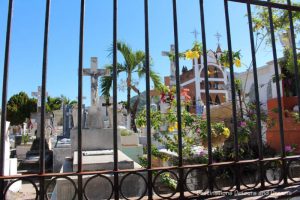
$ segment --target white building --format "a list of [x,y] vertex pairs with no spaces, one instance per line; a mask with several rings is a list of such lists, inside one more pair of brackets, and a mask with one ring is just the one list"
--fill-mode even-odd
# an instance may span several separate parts
[[[259,100],[263,105],[264,108],[266,108],[268,99],[277,98],[276,82],[273,82],[273,78],[275,74],[274,64],[273,60],[269,62],[265,65],[257,68],[258,87],[259,91]],[[245,96],[245,101],[248,102],[254,102],[255,100],[255,93],[254,78],[253,69],[251,69],[251,70],[236,74],[234,79],[240,79],[242,82],[242,91],[244,92]],[[282,83],[280,80],[280,85],[281,95],[282,93]],[[278,70],[280,75],[281,72],[280,68],[280,66]]]

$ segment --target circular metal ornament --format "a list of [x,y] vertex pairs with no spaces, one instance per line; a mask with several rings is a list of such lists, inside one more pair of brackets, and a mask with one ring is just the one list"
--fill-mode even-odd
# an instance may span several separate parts
[[6,200],[6,195],[9,188],[11,186],[15,183],[19,181],[24,181],[28,182],[32,184],[34,188],[36,193],[35,200],[38,200],[38,195],[39,191],[37,185],[31,180],[27,178],[19,178],[9,183],[6,187],[4,191],[4,197]]
[[[256,187],[260,183],[260,179],[261,175],[260,176],[259,168],[258,164],[249,164],[245,165],[240,165],[240,180],[242,185],[244,186],[248,189],[252,189]],[[257,178],[254,183],[247,184],[248,179],[250,179],[255,176],[256,173],[259,175],[255,178]],[[243,170],[246,168],[250,168],[248,167],[253,166],[257,169],[253,170],[253,168],[247,169],[249,170]],[[247,177],[246,181],[244,175],[248,173],[247,172],[251,171],[249,176],[245,176]],[[251,184],[252,186],[249,185]]]
[[122,196],[123,197],[127,200],[129,200],[133,199],[128,197],[123,193],[122,186],[124,184],[124,180],[130,176],[131,175],[137,176],[141,178],[145,184],[145,188],[140,197],[139,197],[135,200],[139,200],[141,199],[146,195],[147,189],[147,182],[144,176],[143,176],[139,173],[135,172],[131,172],[127,174],[121,179],[120,184],[120,193]]
[[111,198],[113,194],[113,184],[111,180],[107,177],[101,174],[97,174],[93,176],[88,179],[85,184],[83,190],[84,197],[88,200],[89,199],[86,193],[86,188],[89,182],[94,179],[98,177],[100,178],[104,178],[107,182],[108,181],[109,184],[111,188],[111,193],[110,193],[108,198],[106,199],[111,199]]
[[[221,191],[227,192],[231,190],[235,185],[235,174],[231,167],[218,167],[212,171],[214,172],[213,175],[214,177],[213,178],[214,184],[217,189]],[[217,173],[218,171],[222,172],[219,174],[222,176],[227,176],[228,180],[230,180],[230,184],[229,188],[227,185],[228,189],[224,189],[224,186],[223,188],[218,185],[217,183],[218,173]],[[220,171],[220,170],[221,169],[225,170],[224,171]],[[226,171],[227,168],[230,171]],[[232,173],[230,174],[227,173]]]
[[[207,171],[203,169],[199,169],[195,168],[196,169],[190,169],[186,174],[184,181],[186,189],[192,194],[195,195],[199,195],[203,193],[208,187],[208,175]],[[197,176],[196,179],[201,180],[204,180],[205,184],[204,187],[203,187],[201,192],[197,192],[196,194],[195,189],[192,190],[189,185],[187,181],[188,181],[189,175],[191,175],[196,172],[201,172],[198,174],[202,174],[201,177],[201,179]],[[194,186],[195,186],[195,183],[192,182],[191,184]],[[200,181],[196,182],[200,184],[201,184]],[[203,179],[202,177],[204,176],[205,178]],[[201,189],[197,190],[198,191]]]
[[[275,161],[268,161],[265,165],[264,174],[265,172],[265,178],[267,182],[271,185],[279,185],[282,180],[283,180],[282,165],[281,161],[277,160]],[[269,171],[271,173],[273,173],[273,179],[278,178],[278,182],[277,180],[274,184],[274,180],[270,180],[270,177],[268,175]],[[274,173],[278,173],[276,174]],[[279,173],[279,176],[278,174]]]
[[74,188],[74,194],[72,198],[72,200],[75,200],[78,192],[75,182],[69,177],[67,176],[63,176],[61,177],[56,177],[51,180],[48,184],[45,189],[45,192],[44,196],[45,196],[47,200],[50,200],[47,195],[47,191],[51,184],[57,180],[60,179],[65,179],[72,183],[72,184]]
[[291,167],[295,167],[291,165],[293,165],[293,163],[296,163],[297,167],[298,165],[300,169],[300,160],[299,158],[297,159],[289,160],[288,165],[287,163],[288,178],[295,183],[299,183],[300,182],[300,178],[299,176],[299,180],[295,180],[295,176],[294,178],[292,174],[293,171]]
[[[156,194],[160,197],[164,199],[168,199],[175,195],[178,189],[178,177],[173,171],[167,170],[163,170],[161,171],[157,174],[155,176],[153,182],[153,189]],[[168,173],[170,174],[165,177],[170,177],[171,174],[176,180],[175,179],[176,183],[176,189],[174,189],[174,191],[169,194],[171,195],[166,196],[162,195],[155,186],[158,180],[158,177],[163,175],[164,174],[166,173]]]

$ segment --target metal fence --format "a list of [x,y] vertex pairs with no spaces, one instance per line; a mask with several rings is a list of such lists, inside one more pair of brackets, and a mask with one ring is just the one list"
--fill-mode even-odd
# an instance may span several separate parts
[[[231,41],[231,35],[228,2],[244,3],[247,9],[253,66],[255,93],[255,98],[259,100],[257,69],[251,10],[251,5],[256,5],[268,8],[270,26],[271,42],[273,53],[278,104],[278,110],[281,144],[281,156],[279,157],[265,159],[263,155],[263,145],[261,132],[262,128],[260,116],[260,108],[259,101],[256,101],[257,128],[259,137],[258,142],[259,158],[252,160],[240,160],[238,151],[237,118],[237,103],[235,98],[232,99],[232,107],[234,143],[234,161],[222,163],[213,163],[212,154],[212,143],[209,93],[206,37],[205,25],[206,21],[204,13],[204,0],[199,0],[200,9],[198,14],[201,21],[203,52],[205,79],[206,105],[206,114],[208,134],[208,164],[192,165],[187,166],[183,164],[182,148],[181,106],[177,103],[178,135],[178,167],[152,168],[151,148],[147,148],[147,168],[136,170],[119,170],[118,166],[117,121],[117,69],[118,7],[118,0],[113,0],[113,104],[114,160],[113,170],[107,171],[84,172],[82,166],[82,116],[78,115],[78,171],[70,173],[45,173],[45,131],[44,123],[41,123],[40,162],[40,169],[38,174],[32,174],[13,176],[4,176],[4,143],[7,109],[7,95],[9,64],[10,42],[13,4],[14,0],[9,0],[4,64],[2,100],[1,141],[0,183],[1,193],[0,199],[4,199],[9,187],[18,180],[23,180],[31,183],[36,191],[36,199],[47,199],[47,189],[50,184],[45,184],[45,180],[50,178],[54,181],[59,178],[67,179],[74,187],[74,198],[83,199],[87,198],[85,191],[86,186],[83,182],[83,176],[92,174],[91,179],[97,176],[107,179],[105,175],[109,174],[113,176],[113,181],[108,180],[112,192],[109,198],[118,199],[122,198],[129,199],[121,189],[125,179],[130,175],[136,175],[141,177],[145,184],[144,192],[136,199],[173,198],[183,199],[196,197],[207,198],[203,194],[192,191],[187,185],[187,177],[198,169],[202,174],[201,180],[205,180],[203,191],[257,191],[272,188],[282,187],[299,183],[289,175],[289,167],[293,161],[298,160],[297,156],[290,157],[286,156],[285,149],[281,96],[279,80],[278,63],[272,13],[272,9],[283,9],[288,11],[293,49],[293,61],[295,66],[295,77],[298,96],[298,105],[300,105],[300,91],[298,75],[298,68],[292,12],[300,12],[300,7],[291,5],[290,0],[285,4],[272,3],[271,1],[248,0],[224,0],[224,4],[230,68],[231,90],[233,98],[235,96],[233,60]],[[144,0],[146,71],[147,144],[151,147],[150,98],[150,88],[149,67],[150,63],[149,44],[148,0]],[[42,74],[42,90],[41,121],[44,121],[46,112],[45,107],[47,68],[48,31],[49,27],[50,5],[51,0],[45,0],[46,4],[44,31],[44,40]],[[81,0],[80,15],[80,23],[78,73],[78,113],[82,111],[82,87],[84,42],[85,0]],[[176,84],[177,102],[180,102],[180,84],[178,38],[177,9],[176,0],[172,0],[173,11],[176,76]],[[160,195],[155,186],[157,177],[163,173],[170,173],[177,182],[177,189],[168,195]],[[255,165],[259,170],[259,179],[251,187],[240,178],[243,168],[248,165]],[[227,168],[231,170],[232,185],[225,189],[219,188],[216,182],[216,171]],[[275,161],[279,165],[280,173],[279,179],[276,183],[269,181],[266,175],[266,166]],[[77,183],[71,178],[75,176],[79,179]],[[6,180],[10,180],[9,185],[5,184]],[[35,181],[40,180],[38,185]],[[124,175],[121,179],[120,174]]]

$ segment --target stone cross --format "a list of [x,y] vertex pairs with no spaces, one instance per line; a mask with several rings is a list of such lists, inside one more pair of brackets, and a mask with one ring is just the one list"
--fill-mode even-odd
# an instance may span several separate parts
[[98,69],[98,58],[96,57],[91,57],[91,68],[89,68],[83,69],[83,75],[86,76],[90,76],[91,78],[91,106],[96,106],[98,102],[98,80],[99,76],[110,76],[110,70],[108,69]]
[[[37,110],[38,112],[38,108],[42,107],[41,106],[41,98],[42,94],[41,93],[42,91],[41,86],[38,86],[38,91],[37,92],[33,92],[30,94],[34,97],[36,97],[38,101],[37,102]],[[46,91],[46,97],[44,98],[47,98],[48,94]]]
[[[170,58],[170,86],[172,86],[176,85],[175,70],[176,72],[175,64],[175,60],[173,59],[171,60]],[[165,51],[162,52],[162,56],[166,56],[175,55],[175,46],[173,45],[170,46],[170,50],[169,52]]]

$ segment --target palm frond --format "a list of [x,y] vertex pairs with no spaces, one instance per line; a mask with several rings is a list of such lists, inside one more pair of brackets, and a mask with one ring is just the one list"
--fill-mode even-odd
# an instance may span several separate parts
[[159,74],[155,72],[152,70],[150,70],[150,77],[153,83],[155,88],[157,88],[161,86],[162,84]]

